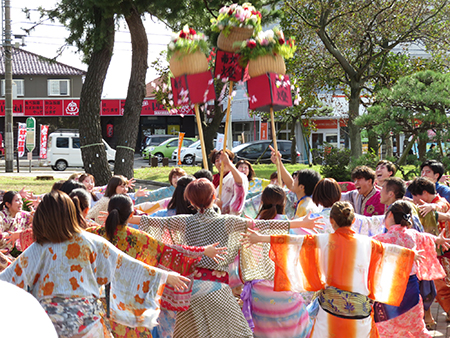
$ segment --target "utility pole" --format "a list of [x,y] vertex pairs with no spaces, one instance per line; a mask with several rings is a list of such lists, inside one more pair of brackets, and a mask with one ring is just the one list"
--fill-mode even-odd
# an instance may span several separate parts
[[3,44],[5,56],[5,139],[5,172],[13,172],[14,148],[13,143],[13,108],[12,85],[12,52],[11,29],[11,16],[10,12],[11,8],[11,4],[10,0],[4,0],[4,11],[5,15],[3,35]]

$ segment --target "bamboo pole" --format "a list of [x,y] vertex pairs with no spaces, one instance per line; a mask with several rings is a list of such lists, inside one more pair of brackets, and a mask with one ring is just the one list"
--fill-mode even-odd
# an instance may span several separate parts
[[[225,152],[226,148],[228,133],[228,129],[229,121],[231,106],[231,95],[233,87],[233,81],[230,81],[227,106],[226,119],[224,135],[223,152]],[[223,163],[221,163],[220,174],[219,189],[218,198],[221,199],[223,181],[224,171],[224,167]]]
[[196,116],[198,130],[201,147],[202,151],[203,163],[204,169],[207,169],[208,171],[208,163],[206,154],[206,150],[203,133],[203,129],[201,121],[199,109],[199,105],[195,103],[194,107]]
[[281,188],[283,186],[281,176],[281,161],[278,156],[278,152],[277,139],[276,140],[277,134],[275,128],[274,115],[273,108],[271,105],[270,110],[271,125],[272,133],[273,143],[277,161],[276,163],[277,169],[277,176],[278,184]]

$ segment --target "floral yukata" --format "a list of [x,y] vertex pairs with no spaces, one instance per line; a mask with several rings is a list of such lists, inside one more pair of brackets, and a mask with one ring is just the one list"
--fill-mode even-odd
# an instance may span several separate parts
[[[231,215],[220,215],[212,208],[206,210],[203,214],[199,213],[195,215],[180,215],[164,218],[150,217],[145,215],[141,217],[140,228],[159,240],[165,243],[195,246],[203,246],[219,242],[219,247],[227,247],[227,254],[223,255],[224,260],[217,263],[210,258],[204,256],[196,266],[190,310],[177,313],[174,338],[197,337],[220,338],[253,337],[252,332],[228,285],[229,276],[228,267],[236,259],[240,246],[241,233],[246,231],[249,220]],[[263,231],[274,230],[287,232],[289,228],[289,221],[255,220],[255,227]],[[260,274],[254,274],[254,279],[264,279]]]
[[242,185],[236,184],[233,176],[230,171],[223,177],[222,192],[221,196],[219,196],[219,186],[216,186],[216,193],[217,197],[221,200],[222,204],[222,214],[240,215],[243,211],[248,190],[249,185],[247,177],[242,173],[238,172],[242,179]]
[[69,240],[59,243],[34,243],[10,266],[0,274],[0,280],[9,282],[31,293],[41,304],[49,315],[60,337],[92,337],[101,338],[110,336],[102,319],[101,290],[104,285],[111,283],[110,297],[111,319],[124,325],[151,328],[156,325],[159,312],[159,300],[163,292],[168,272],[143,264],[123,253],[107,241],[99,236],[83,231]]
[[414,260],[414,252],[398,246],[381,243],[365,236],[356,234],[348,227],[338,228],[333,234],[326,234],[303,236],[275,235],[271,237],[271,257],[275,263],[274,291],[320,291],[318,298],[311,304],[314,321],[311,338],[319,338],[336,336],[350,338],[379,337],[373,318],[370,298],[385,303],[398,306],[402,299]]
[[[189,271],[193,270],[193,265],[199,261],[204,252],[204,248],[179,247],[169,246],[156,240],[146,233],[126,226],[119,226],[114,233],[114,237],[110,242],[118,249],[132,257],[150,266],[156,266],[163,261],[172,261],[176,260],[180,264],[176,271],[187,271],[189,276]],[[144,327],[131,328],[111,321],[110,324],[116,338],[130,337],[139,337],[152,338],[151,331]],[[87,229],[87,231],[106,238],[106,228],[102,226],[98,226]],[[167,322],[161,323],[161,319],[166,319],[160,316],[158,328],[162,324],[167,328]]]
[[[11,215],[8,209],[6,208],[0,212],[0,249],[7,249],[9,254],[15,245],[18,251],[24,251],[29,244],[29,240],[24,237],[22,241],[20,239],[13,243],[7,244],[5,239],[3,238],[9,231],[14,232],[19,231],[23,231],[31,228],[32,222],[32,217],[30,213],[25,211],[21,211],[16,214],[14,218]],[[22,244],[25,244],[25,247],[22,247]]]
[[407,288],[400,306],[389,306],[379,303],[375,303],[374,307],[375,315],[375,319],[381,337],[409,337],[413,338],[426,337],[431,337],[426,328],[423,319],[424,314],[422,300],[419,293],[419,285],[418,280],[431,280],[444,278],[446,274],[438,260],[435,249],[435,236],[397,225],[393,225],[389,229],[387,233],[381,234],[373,238],[384,243],[394,244],[411,249],[424,250],[421,254],[426,257],[425,263],[414,263],[411,271]]

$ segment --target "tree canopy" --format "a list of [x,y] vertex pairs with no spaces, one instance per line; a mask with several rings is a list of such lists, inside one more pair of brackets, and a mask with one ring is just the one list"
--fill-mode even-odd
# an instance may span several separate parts
[[450,74],[443,74],[428,70],[400,78],[396,84],[379,92],[376,97],[376,102],[373,106],[368,108],[368,114],[359,117],[356,122],[360,125],[372,124],[377,132],[381,133],[385,133],[389,132],[410,134],[418,137],[419,141],[419,155],[422,159],[426,150],[426,143],[430,141],[428,131],[431,130],[436,134],[434,141],[439,141],[448,140],[450,123],[447,116],[450,112]]
[[349,131],[353,156],[359,156],[362,150],[360,132],[360,127],[354,123],[360,112],[361,95],[365,89],[373,88],[386,64],[389,53],[396,48],[407,48],[412,44],[419,43],[431,53],[442,53],[447,43],[450,30],[447,24],[449,9],[449,0],[403,0],[397,1],[375,0],[353,1],[285,0],[284,13],[290,13],[284,17],[283,26],[288,35],[295,35],[298,46],[296,58],[298,67],[295,71],[301,74],[319,90],[335,90],[344,92],[349,99]]

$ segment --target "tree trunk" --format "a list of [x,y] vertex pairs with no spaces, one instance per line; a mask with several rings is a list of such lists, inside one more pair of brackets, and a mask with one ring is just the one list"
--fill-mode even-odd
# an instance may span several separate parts
[[148,66],[147,62],[148,56],[148,42],[146,32],[139,13],[134,7],[128,16],[125,17],[127,23],[130,31],[132,47],[132,66],[127,95],[124,110],[124,114],[117,128],[118,140],[115,161],[115,174],[123,175],[128,178],[134,177],[134,172],[133,168],[136,143],[138,135],[140,114],[141,114],[143,101],[146,92],[145,79]]
[[423,162],[425,160],[426,150],[426,145],[428,140],[427,136],[426,138],[421,138],[419,137],[418,147],[419,155],[419,160]]
[[[218,101],[218,97],[219,98],[224,85],[228,85],[220,80],[215,80],[214,85],[216,96],[215,104],[214,109],[214,114],[210,123],[206,123],[205,119],[206,113],[200,110],[200,114],[202,119],[202,124],[203,128],[204,138],[206,149],[206,153],[207,157],[214,148],[213,140],[215,138],[222,121],[227,111],[222,111],[221,107]],[[212,164],[208,157],[208,168],[204,168],[213,172],[213,163]],[[229,131],[229,135],[233,135],[230,129]]]
[[385,140],[386,150],[386,157],[393,157],[393,142],[392,137],[389,133]]
[[368,134],[368,152],[373,152],[376,154],[378,154],[379,145],[378,142],[378,137],[376,133],[371,130],[373,129],[369,129],[367,130]]
[[[204,139],[206,148],[206,153],[208,157],[210,153],[214,148],[213,140],[216,136],[218,130],[223,119],[225,115],[226,111],[222,111],[219,105],[216,105],[214,115],[211,123],[207,124],[204,123],[204,119],[202,119],[202,123],[204,135]],[[213,164],[208,158],[208,164],[209,168],[205,168],[213,172]],[[229,130],[228,136],[231,135],[231,130]],[[201,114],[202,117],[206,114]]]
[[349,116],[348,123],[348,127],[351,145],[351,153],[352,157],[357,158],[361,157],[362,151],[361,132],[360,127],[354,124],[354,120],[359,116],[360,98],[361,88],[360,84],[356,81],[351,81],[351,93],[349,101],[349,110],[348,114]]
[[299,118],[294,116],[292,119],[291,124],[291,142],[292,140],[291,147],[291,164],[296,164],[297,158],[296,140],[295,129],[296,124]]
[[94,176],[97,185],[103,185],[107,184],[111,176],[111,172],[107,160],[105,148],[103,144],[102,137],[100,116],[101,96],[108,68],[111,60],[114,43],[114,38],[115,30],[113,17],[104,18],[100,10],[97,10],[98,22],[97,27],[103,27],[103,32],[104,39],[102,48],[93,52],[90,59],[88,69],[84,83],[81,90],[80,99],[79,126],[82,157],[85,171]]

